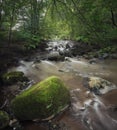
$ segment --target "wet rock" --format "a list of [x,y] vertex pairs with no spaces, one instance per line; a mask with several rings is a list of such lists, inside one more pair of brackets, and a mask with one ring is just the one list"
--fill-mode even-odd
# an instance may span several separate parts
[[6,112],[2,111],[0,111],[0,129],[2,129],[8,126],[9,124],[9,116]]
[[42,119],[40,120],[47,118],[52,115],[54,114],[54,115],[61,111],[62,109],[63,108],[69,104],[70,100],[70,96],[69,92],[63,83],[58,77],[54,76],[53,76],[51,77],[50,77],[41,82],[34,85],[20,94],[21,95],[16,96],[16,98],[12,100],[11,105],[13,111],[15,116],[19,119],[22,120],[27,120]]
[[59,60],[64,60],[65,55],[66,56],[70,56],[71,57],[72,56],[71,51],[72,45],[71,41],[70,43],[67,41],[54,41],[52,42],[51,42],[48,44],[49,46],[47,49],[50,54],[49,53],[48,59],[51,60],[56,60],[54,61]]
[[117,59],[117,54],[112,54],[109,56],[113,59]]
[[83,58],[88,59],[94,58],[93,57],[93,56],[86,54],[85,55],[84,53]]
[[108,92],[113,89],[116,89],[117,88],[116,85],[106,80],[99,77],[87,77],[85,78],[84,79],[84,86],[88,88],[96,94],[98,95],[99,94],[104,94]]
[[89,61],[90,64],[94,64],[97,63],[97,60],[98,59],[94,58],[90,60]]
[[87,99],[92,98],[92,93],[90,91],[86,91],[85,96]]
[[19,71],[14,71],[6,73],[2,76],[3,81],[5,85],[11,85],[18,82],[19,81],[27,81],[28,79],[29,78],[25,77],[23,72]]
[[102,53],[104,54],[99,53],[98,56],[99,59],[102,60],[109,58],[111,56],[107,53]]
[[84,103],[85,108],[86,107],[90,106],[90,105],[93,101],[90,99],[86,100]]
[[109,54],[108,53],[104,53],[102,57],[105,59],[109,57]]
[[70,58],[69,57],[65,57],[65,61],[67,61],[71,62]]
[[69,49],[70,48],[70,44],[68,42],[66,45],[66,49]]
[[99,58],[99,55],[97,51],[95,50],[92,51],[94,52],[90,52],[86,55],[88,55],[88,59]]
[[73,56],[70,50],[68,49],[67,48],[64,52],[64,56],[71,57]]
[[48,60],[55,61],[63,61],[64,60],[64,56],[60,55],[59,52],[53,51],[55,52],[50,52],[52,53],[48,54]]
[[41,62],[40,58],[37,57],[34,59],[34,63],[40,63]]
[[65,71],[61,69],[57,70],[60,72],[64,72]]
[[12,121],[11,119],[9,125],[12,129],[13,127],[13,130],[24,130],[22,126],[18,120],[14,119]]
[[15,125],[19,122],[15,119],[11,120],[10,119],[9,126],[14,127],[14,125]]
[[61,51],[60,49],[59,53],[60,55],[66,57],[72,57],[72,55],[69,49],[68,49]]

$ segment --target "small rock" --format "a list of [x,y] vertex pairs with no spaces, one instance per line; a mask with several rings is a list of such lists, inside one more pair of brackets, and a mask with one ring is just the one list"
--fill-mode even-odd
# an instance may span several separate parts
[[105,59],[109,57],[109,54],[108,53],[104,53],[102,57]]
[[65,71],[61,69],[57,70],[60,72],[64,72]]
[[113,59],[117,59],[117,54],[112,54],[109,56]]
[[97,63],[97,59],[94,58],[90,60],[89,61],[90,64],[94,64]]
[[90,95],[90,91],[86,91],[86,96],[89,97]]
[[67,42],[66,47],[66,49],[70,48],[70,46]]
[[71,62],[71,61],[69,57],[65,57],[65,60]]
[[55,52],[50,52],[52,53],[48,54],[48,60],[55,61],[63,61],[64,60],[64,56],[60,55],[59,52],[53,51]]
[[15,124],[19,122],[15,119],[11,120],[10,121],[9,126],[14,127],[14,125],[17,125]]

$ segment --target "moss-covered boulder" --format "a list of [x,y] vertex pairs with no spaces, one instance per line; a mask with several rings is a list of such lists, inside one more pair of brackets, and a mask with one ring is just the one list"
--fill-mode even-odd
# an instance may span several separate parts
[[6,84],[10,85],[15,83],[19,81],[24,81],[28,80],[27,77],[25,77],[23,72],[19,71],[14,71],[6,73],[2,76],[4,84]]
[[15,116],[19,119],[22,120],[29,120],[40,119],[44,119],[56,114],[62,110],[65,106],[69,104],[70,100],[70,97],[69,92],[62,81],[57,77],[55,76],[51,76],[53,77],[50,77],[41,82],[34,85],[30,88],[24,91],[14,99],[13,100],[11,103],[11,106]]
[[7,125],[8,127],[9,121],[9,116],[6,112],[2,111],[0,111],[0,129],[2,129],[6,127]]

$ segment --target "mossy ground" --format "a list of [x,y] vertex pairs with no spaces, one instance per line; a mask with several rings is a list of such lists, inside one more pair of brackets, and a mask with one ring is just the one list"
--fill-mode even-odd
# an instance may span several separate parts
[[2,76],[4,84],[6,84],[10,85],[19,81],[24,81],[28,79],[25,77],[23,72],[19,71],[14,71],[6,73]]
[[57,113],[70,102],[70,97],[69,92],[63,83],[58,77],[54,76],[52,76],[39,83],[38,83],[27,90],[23,92],[19,95],[13,100],[11,105],[14,112],[15,116],[21,120],[30,120],[38,118],[43,119],[48,117],[52,115]]
[[3,111],[0,111],[0,129],[2,129],[6,127],[9,123],[9,117],[7,113]]

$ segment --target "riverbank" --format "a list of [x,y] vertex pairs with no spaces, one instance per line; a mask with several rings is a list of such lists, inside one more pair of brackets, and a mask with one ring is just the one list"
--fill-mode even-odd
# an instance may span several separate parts
[[[14,43],[10,45],[9,45],[5,42],[1,43],[0,48],[0,73],[4,70],[5,70],[13,65],[17,65],[19,60],[23,59],[27,60],[34,59],[36,53],[40,53],[40,57],[38,57],[38,60],[44,59],[48,59],[47,58],[48,51],[46,49],[48,46],[48,42],[50,41],[41,41],[37,47],[38,48],[33,49],[29,49],[29,51],[24,45],[26,44],[22,43]],[[98,58],[106,59],[107,58],[117,59],[117,55],[116,52],[117,48],[114,44],[111,49],[111,46],[108,46],[103,48],[98,45],[92,45],[85,43],[78,42],[74,41],[68,41],[66,40],[68,44],[67,44],[65,49],[64,47],[64,51],[68,50],[67,54],[62,54],[69,57],[82,57],[87,59]],[[57,45],[53,46],[55,47],[50,48],[49,52],[52,49],[57,49]],[[62,42],[61,45],[62,47]],[[63,42],[65,42],[64,40]],[[58,46],[59,48],[59,45]]]

